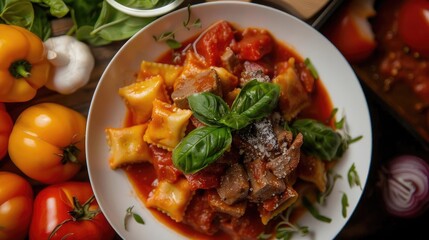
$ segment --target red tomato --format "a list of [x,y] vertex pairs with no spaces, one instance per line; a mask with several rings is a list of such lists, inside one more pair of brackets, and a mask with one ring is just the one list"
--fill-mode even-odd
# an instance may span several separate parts
[[174,182],[177,181],[182,174],[180,170],[179,170],[173,165],[172,158],[172,152],[163,149],[153,145],[150,145],[149,147],[151,151],[153,158],[153,165],[157,174],[158,178],[158,180],[166,180],[170,182]]
[[272,51],[274,45],[274,41],[270,34],[265,30],[249,28],[243,32],[243,38],[238,42],[234,48],[234,51],[238,53],[238,57],[242,60],[256,61],[260,59],[265,55]]
[[33,205],[33,192],[30,184],[23,178],[15,174],[7,172],[0,172],[0,240],[8,240],[12,239],[17,240],[24,239],[27,235],[32,213]]
[[13,126],[13,122],[10,116],[6,111],[5,107],[3,103],[0,103],[0,160],[7,154],[8,144],[8,140]]
[[367,1],[355,0],[357,1],[352,1],[345,5],[344,8],[340,9],[339,13],[327,23],[323,30],[324,35],[333,43],[349,62],[354,63],[360,62],[370,56],[375,49],[376,45],[373,32],[367,18],[374,14],[372,7],[367,5]]
[[222,21],[210,27],[201,37],[196,44],[196,49],[199,54],[204,57],[207,65],[212,66],[220,66],[221,62],[221,56],[230,44],[234,37],[232,29],[230,25],[226,22]]
[[401,38],[412,50],[416,51],[425,56],[429,56],[429,1],[425,0],[409,0],[404,2],[400,9],[398,17],[398,32]]
[[[84,239],[99,240],[104,240],[113,239],[114,235],[114,231],[107,221],[100,209],[94,197],[90,184],[87,182],[65,182],[58,184],[49,186],[41,190],[36,197],[34,203],[34,210],[30,227],[30,240],[44,240],[48,239],[55,240],[65,239],[70,240],[80,240]],[[79,210],[82,211],[79,215]]]

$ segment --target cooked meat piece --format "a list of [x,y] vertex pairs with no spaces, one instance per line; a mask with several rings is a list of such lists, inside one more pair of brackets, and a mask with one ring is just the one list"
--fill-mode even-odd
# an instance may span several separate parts
[[247,201],[243,201],[230,205],[224,202],[221,198],[216,191],[210,191],[209,189],[208,194],[208,199],[209,205],[213,208],[218,212],[224,213],[230,215],[234,217],[239,217],[243,216],[246,210],[247,205]]
[[297,168],[298,177],[303,180],[309,182],[314,183],[321,192],[324,192],[326,189],[327,180],[325,162],[320,159],[316,157],[303,154]]
[[273,172],[276,177],[280,178],[284,178],[288,176],[297,167],[300,160],[300,149],[303,143],[303,137],[300,132],[295,138],[291,145],[287,148],[286,143],[281,146],[284,152],[280,155],[274,158],[270,159],[267,164],[267,168]]
[[228,168],[225,173],[221,178],[220,186],[217,188],[217,192],[222,200],[229,205],[233,204],[247,197],[249,188],[248,176],[243,166],[239,163],[235,163]]
[[278,148],[277,137],[274,132],[273,127],[269,119],[265,118],[261,120],[251,124],[245,128],[240,131],[239,134],[241,140],[241,144],[239,144],[240,151],[245,155],[245,161],[252,160],[256,158],[267,158],[271,157],[273,151],[276,151]]
[[241,67],[240,65],[240,61],[238,58],[231,49],[230,47],[227,47],[225,51],[221,56],[221,58],[222,66],[230,72],[233,73],[237,73]]
[[242,73],[241,72],[240,85],[242,87],[248,82],[255,79],[260,82],[271,82],[269,75],[268,77],[269,71],[269,70],[260,64],[253,62],[246,61],[245,63],[244,61],[244,69]]
[[250,190],[249,200],[254,202],[258,202],[266,200],[272,197],[276,194],[283,192],[285,189],[285,184],[283,180],[278,178],[266,168],[266,162],[260,159],[256,159],[252,161],[245,164],[246,170],[249,176],[251,189]]
[[222,91],[221,87],[220,80],[215,70],[211,69],[197,74],[196,76],[184,78],[178,78],[174,86],[174,90],[171,96],[173,100],[177,107],[184,109],[189,109],[188,100],[187,102],[187,97],[195,93],[206,92],[211,92],[220,96],[222,96]]
[[189,225],[196,230],[200,232],[205,234],[212,235],[219,231],[219,223],[217,220],[217,212],[212,208],[208,202],[207,195],[205,194],[197,193],[193,198],[187,208],[183,221],[184,223]]

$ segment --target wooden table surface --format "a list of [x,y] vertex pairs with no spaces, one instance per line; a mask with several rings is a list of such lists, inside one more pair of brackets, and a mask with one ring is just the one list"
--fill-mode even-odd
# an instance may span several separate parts
[[[429,219],[429,212],[424,213],[421,217],[410,219],[403,219],[390,216],[385,212],[378,184],[380,167],[387,162],[394,156],[401,154],[415,154],[429,158],[429,153],[407,131],[399,122],[390,115],[371,92],[364,87],[371,115],[373,130],[373,154],[369,178],[359,205],[342,231],[338,234],[337,239],[398,239],[402,238],[419,239],[426,239],[424,235]],[[12,103],[5,105],[14,120],[26,107],[42,102],[54,102],[62,104],[78,111],[86,116],[96,86],[104,70],[111,59],[126,41],[121,41],[105,46],[91,48],[96,61],[95,67],[88,84],[71,95],[62,95],[51,91],[45,88],[40,89],[37,95],[33,100],[23,103]],[[65,33],[70,25],[70,21],[66,19],[54,22],[53,26],[54,34],[59,35]],[[7,159],[0,163],[1,170],[19,173],[21,172]],[[83,169],[74,179],[79,180],[88,180],[87,169]],[[36,191],[45,186],[27,178],[33,185]]]

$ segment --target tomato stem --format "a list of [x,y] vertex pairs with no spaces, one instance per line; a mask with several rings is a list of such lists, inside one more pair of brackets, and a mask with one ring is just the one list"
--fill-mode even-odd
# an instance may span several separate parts
[[56,226],[51,233],[48,238],[48,240],[50,240],[57,232],[63,225],[71,221],[82,221],[91,220],[98,215],[101,211],[98,207],[96,210],[90,210],[91,203],[94,201],[95,197],[93,194],[86,202],[82,205],[79,201],[74,195],[73,198],[73,206],[74,206],[72,210],[68,212],[71,218],[65,220]]
[[80,163],[77,158],[80,152],[80,149],[78,148],[73,144],[63,148],[63,154],[60,156],[62,157],[61,162],[63,164],[65,164],[69,162],[77,164],[81,164]]
[[23,77],[25,78],[30,77],[31,73],[30,73],[32,66],[27,60],[19,60],[12,63],[9,68],[9,71],[14,78],[18,79]]

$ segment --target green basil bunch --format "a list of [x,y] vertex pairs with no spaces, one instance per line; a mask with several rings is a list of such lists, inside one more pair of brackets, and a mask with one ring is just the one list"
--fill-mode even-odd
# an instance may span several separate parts
[[263,83],[256,80],[252,80],[243,87],[230,109],[224,100],[218,96],[207,92],[194,94],[188,97],[188,102],[194,116],[208,126],[206,126],[195,129],[186,136],[182,140],[173,151],[172,159],[175,166],[186,174],[194,173],[204,168],[219,158],[230,147],[232,140],[232,130],[238,130],[245,127],[254,121],[263,118],[273,111],[277,104],[280,93],[280,89],[278,85],[270,83]]

